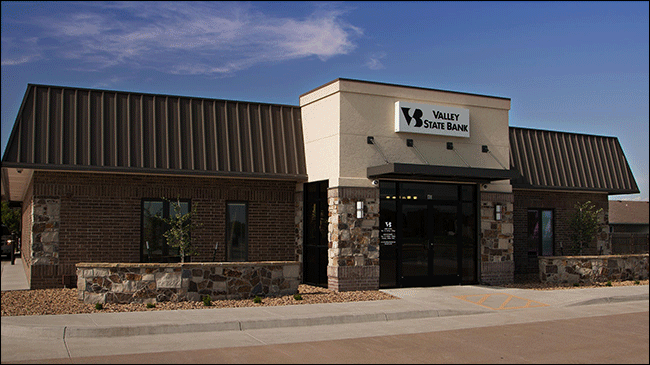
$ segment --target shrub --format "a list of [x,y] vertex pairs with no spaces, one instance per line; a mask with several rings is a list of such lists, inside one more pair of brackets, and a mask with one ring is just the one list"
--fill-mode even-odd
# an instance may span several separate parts
[[155,303],[147,303],[146,306],[148,308],[155,308],[156,304],[155,306]]
[[606,286],[611,287],[612,286],[612,282],[611,281],[607,281],[606,284]]
[[640,281],[639,280],[635,280],[634,283],[635,285],[639,285],[640,283]]
[[103,304],[101,303],[96,303],[95,305],[95,309],[100,310],[104,309],[103,308]]
[[203,296],[202,300],[205,307],[206,306],[212,306],[211,299],[210,295],[205,295],[207,296]]
[[580,284],[576,282],[576,283],[573,284],[574,287],[579,287],[580,285]]
[[293,295],[293,298],[296,300],[301,300],[303,299],[301,295],[298,293],[297,293]]
[[582,204],[578,203],[573,206],[575,210],[568,221],[569,235],[573,250],[577,251],[579,255],[583,255],[583,249],[587,247],[594,239],[599,228],[598,215],[602,212],[603,208],[596,209],[595,205],[591,204],[591,200]]
[[262,301],[262,299],[258,296],[256,295],[253,300],[254,303],[261,303]]

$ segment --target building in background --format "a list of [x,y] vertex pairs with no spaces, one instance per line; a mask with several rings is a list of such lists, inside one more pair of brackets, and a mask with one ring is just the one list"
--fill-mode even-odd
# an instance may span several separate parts
[[631,201],[609,200],[609,220],[610,232],[631,233],[649,233],[650,229],[649,206],[649,201]]
[[613,254],[637,254],[649,252],[649,232],[650,230],[649,205],[648,201],[631,201],[609,200],[609,218],[610,236]]

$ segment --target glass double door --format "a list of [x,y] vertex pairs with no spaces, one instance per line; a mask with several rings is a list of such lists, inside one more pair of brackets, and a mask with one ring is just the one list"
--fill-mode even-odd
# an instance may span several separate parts
[[458,205],[424,201],[422,202],[401,202],[401,237],[398,251],[401,273],[400,286],[426,286],[460,284],[461,280],[460,270],[461,266],[461,235],[459,229],[459,218]]

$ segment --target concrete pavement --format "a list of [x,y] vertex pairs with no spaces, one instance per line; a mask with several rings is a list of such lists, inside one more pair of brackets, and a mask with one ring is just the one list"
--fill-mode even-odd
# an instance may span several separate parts
[[[648,311],[649,286],[633,286],[543,291],[468,285],[427,288],[390,289],[384,291],[402,299],[364,302],[258,307],[64,315],[2,317],[2,362],[72,357],[92,354],[106,354],[166,351],[179,347],[184,349],[244,346],[317,340],[400,333],[412,333],[436,330],[473,327],[621,313]],[[2,261],[2,289],[21,286],[14,282],[23,266],[17,260],[15,265]]]
[[16,290],[25,290],[29,289],[28,283],[26,277],[21,258],[17,256],[14,261],[14,265],[12,265],[10,260],[1,260],[1,291]]

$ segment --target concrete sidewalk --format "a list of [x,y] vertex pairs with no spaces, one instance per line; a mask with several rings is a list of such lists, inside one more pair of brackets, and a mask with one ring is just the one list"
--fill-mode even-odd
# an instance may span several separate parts
[[1,260],[1,291],[18,290],[28,290],[29,288],[24,269],[22,261],[20,257],[16,257],[14,261],[14,265],[12,265],[10,260]]
[[[634,286],[541,291],[537,290],[512,289],[475,285],[427,288],[415,288],[382,290],[402,299],[363,302],[234,308],[130,312],[62,315],[22,316],[2,316],[2,336],[52,338],[95,337],[99,338],[184,333],[194,333],[224,331],[242,331],[260,329],[391,321],[493,313],[497,311],[522,311],[547,307],[554,308],[581,305],[629,301],[648,300],[648,286]],[[17,258],[15,266],[6,261],[2,261],[2,290],[28,289],[21,261]]]
[[[92,356],[109,356],[252,346],[360,338],[372,336],[386,336],[527,323],[618,314],[648,312],[648,285],[634,286],[542,291],[469,285],[428,288],[415,288],[382,290],[400,298],[395,300],[322,304],[301,304],[271,307],[256,307],[84,314],[66,315],[4,316],[1,322],[1,341],[2,363],[23,362],[72,362]],[[2,261],[2,291],[9,288],[26,289],[21,277],[22,263],[15,265]]]

